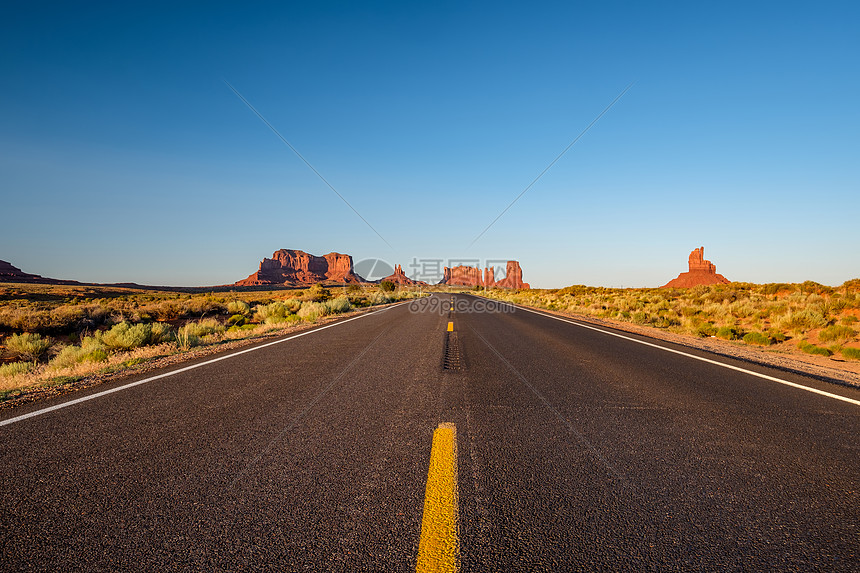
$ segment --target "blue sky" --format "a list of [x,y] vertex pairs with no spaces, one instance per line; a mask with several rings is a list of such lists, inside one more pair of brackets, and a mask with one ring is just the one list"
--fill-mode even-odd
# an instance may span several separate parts
[[[855,31],[860,9],[851,3],[735,2],[575,3],[354,2],[286,3],[31,3],[7,6],[0,27],[0,200],[0,257],[31,273],[87,281],[179,285],[221,285],[243,278],[276,249],[295,248],[321,255],[333,251],[410,266],[415,259],[518,259],[531,285],[659,286],[686,269],[687,254],[698,245],[728,279],[758,282],[813,280],[835,285],[860,275],[860,35]],[[223,80],[234,85],[393,247],[382,241],[235,96]],[[473,246],[470,242],[632,81],[626,95]]]

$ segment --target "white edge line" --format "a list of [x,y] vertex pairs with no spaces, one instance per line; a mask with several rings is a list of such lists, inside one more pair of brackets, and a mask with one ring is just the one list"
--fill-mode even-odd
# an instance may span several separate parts
[[571,320],[537,311],[520,305],[503,301],[507,304],[526,311],[546,317],[554,319],[608,335],[620,338],[708,363],[786,385],[860,406],[860,400],[853,399],[799,384],[782,379],[710,359],[641,340]]
[[105,396],[116,392],[188,371],[208,365],[240,355],[278,344],[340,325],[393,308],[410,301],[404,301],[375,311],[371,311],[358,316],[313,329],[281,339],[242,350],[206,361],[154,376],[66,402],[38,410],[12,418],[0,421],[0,426],[8,425],[67,407]]

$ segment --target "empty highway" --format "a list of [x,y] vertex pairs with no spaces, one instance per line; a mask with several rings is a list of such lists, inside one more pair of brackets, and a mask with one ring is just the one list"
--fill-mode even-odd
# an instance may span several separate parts
[[391,306],[284,339],[146,374],[0,414],[0,537],[3,571],[142,571],[415,571],[428,526],[424,514],[434,436],[452,440],[455,447],[438,451],[454,474],[439,473],[442,491],[453,480],[456,566],[462,571],[857,571],[860,562],[860,391],[625,333],[585,325],[468,296],[436,294],[432,298]]

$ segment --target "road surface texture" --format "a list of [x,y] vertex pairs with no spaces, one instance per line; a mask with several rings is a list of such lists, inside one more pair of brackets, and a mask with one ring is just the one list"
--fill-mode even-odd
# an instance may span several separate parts
[[[436,295],[419,303],[402,304],[220,360],[200,359],[200,366],[153,380],[150,373],[0,415],[0,538],[3,570],[85,571],[148,570],[415,571],[433,433],[442,423],[454,427],[460,571],[858,571],[860,560],[860,391],[676,346],[625,333],[620,336],[504,304],[488,310],[480,299],[466,295]],[[724,363],[832,394],[821,394],[726,367]],[[96,397],[24,419],[20,416],[84,397]],[[147,382],[102,395],[141,378]]]

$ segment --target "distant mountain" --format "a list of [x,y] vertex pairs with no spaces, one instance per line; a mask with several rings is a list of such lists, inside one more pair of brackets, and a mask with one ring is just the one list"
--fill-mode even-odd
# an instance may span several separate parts
[[47,278],[37,275],[24,272],[7,261],[0,260],[0,282],[13,283],[55,284],[63,284],[70,285],[81,284],[76,281],[64,280]]

